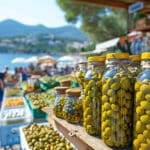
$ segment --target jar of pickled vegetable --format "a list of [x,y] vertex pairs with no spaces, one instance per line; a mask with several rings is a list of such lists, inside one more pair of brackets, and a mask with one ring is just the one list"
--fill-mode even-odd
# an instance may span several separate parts
[[101,82],[103,71],[104,73],[105,65],[105,57],[100,56],[96,56],[94,57],[89,57],[88,60],[89,69],[86,74],[85,77],[84,97],[83,102],[83,112],[84,110],[83,117],[83,124],[84,128],[88,134],[95,135],[100,135],[101,123],[101,95],[102,80]]
[[87,70],[87,62],[81,62],[79,63],[78,64],[78,69],[75,74],[75,76],[77,80],[77,81],[82,89],[84,88],[84,80],[85,74]]
[[66,94],[65,93],[68,88],[69,87],[56,87],[55,90],[55,98],[53,110],[54,113],[57,117],[64,118],[63,113],[63,108],[65,104],[66,98]]
[[145,52],[150,52],[150,32],[146,32],[144,37],[143,38],[142,44],[141,45],[143,54]]
[[133,85],[132,75],[127,68],[128,68],[129,61],[129,57],[128,53],[117,53],[114,55],[112,55],[112,59],[117,59],[112,67],[111,67],[105,72],[103,76],[102,87],[102,117],[101,122],[102,120],[101,128],[101,132],[102,138],[106,144],[107,145],[111,147],[122,148],[131,145],[132,141],[132,121],[133,96],[132,98],[134,86]]
[[135,78],[136,76],[137,78],[137,74],[138,75],[140,71],[140,67],[141,57],[140,55],[130,55],[129,60],[130,58],[130,64],[128,68]]
[[135,104],[134,113],[134,132],[133,149],[136,150],[150,150],[150,52],[145,52],[141,54],[142,66],[142,71],[138,76],[136,80],[135,87],[135,93],[134,106]]
[[83,115],[83,111],[82,100],[79,99],[81,92],[81,91],[82,90],[78,89],[74,88],[76,89],[68,89],[66,92],[66,102],[64,107],[63,110],[64,117],[66,120],[67,121],[71,123],[80,123],[82,121]]
[[60,83],[61,86],[66,87],[70,87],[71,85],[71,80],[62,80]]

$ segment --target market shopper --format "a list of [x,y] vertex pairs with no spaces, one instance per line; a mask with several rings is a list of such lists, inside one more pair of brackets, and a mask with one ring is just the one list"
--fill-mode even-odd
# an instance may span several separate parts
[[4,73],[0,73],[0,106],[1,108],[1,104],[3,99],[4,87],[4,80],[5,74]]
[[[131,49],[131,53],[135,55],[136,54],[141,54],[142,50],[143,52],[144,40],[142,32],[141,34],[140,34],[134,39],[132,41],[130,49]],[[134,30],[139,31],[143,28],[147,26],[149,23],[150,25],[150,20],[148,19],[146,15],[142,14],[136,14],[134,17]]]

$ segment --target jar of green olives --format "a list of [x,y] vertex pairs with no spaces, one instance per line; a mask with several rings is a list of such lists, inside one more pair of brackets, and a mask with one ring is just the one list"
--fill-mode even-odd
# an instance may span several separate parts
[[109,55],[108,54],[107,59],[115,59],[117,60],[111,62],[115,63],[104,73],[102,81],[102,117],[101,122],[102,120],[101,129],[101,133],[103,141],[109,146],[112,147],[121,148],[130,146],[132,142],[132,124],[133,118],[132,120],[133,99],[132,94],[133,96],[133,91],[134,87],[132,78],[132,74],[127,70],[129,63],[129,54],[127,53],[115,53],[117,54]]
[[83,111],[82,100],[79,99],[79,98],[81,94],[81,90],[77,88],[73,88],[75,89],[68,89],[66,92],[66,102],[64,106],[63,111],[64,117],[66,120],[67,121],[71,123],[81,123],[83,118]]
[[66,97],[65,93],[68,88],[69,87],[55,87],[55,99],[53,109],[54,114],[58,117],[63,118],[64,118],[63,113],[63,108],[65,104],[66,99],[65,95]]
[[135,104],[134,113],[134,135],[133,146],[133,150],[149,150],[150,148],[150,52],[143,52],[141,56],[142,71],[138,76],[136,80],[135,87],[135,93],[134,106]]
[[95,56],[93,57],[89,57],[88,60],[89,69],[86,73],[85,78],[84,97],[83,102],[83,112],[84,110],[83,117],[83,126],[85,130],[88,134],[95,135],[99,135],[100,137],[101,121],[101,100],[102,92],[101,94],[102,83],[101,79],[105,68],[105,57],[101,56]]
[[139,55],[131,55],[129,56],[130,62],[130,64],[128,68],[133,75],[134,77],[138,77],[137,76],[140,72],[140,68],[141,56]]
[[82,89],[84,88],[84,80],[85,74],[87,70],[87,62],[81,62],[77,64],[78,66],[78,68],[75,74],[75,76],[77,80],[77,81]]
[[71,80],[62,80],[60,83],[61,86],[64,87],[71,87]]

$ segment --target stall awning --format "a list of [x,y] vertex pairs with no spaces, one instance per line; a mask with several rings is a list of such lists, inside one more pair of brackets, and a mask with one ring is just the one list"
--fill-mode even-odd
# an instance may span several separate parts
[[118,41],[119,41],[119,37],[117,38],[115,38],[111,40],[105,41],[107,42],[103,42],[101,43],[96,45],[96,50],[94,50],[94,53],[97,53],[102,52],[107,50],[105,49],[109,49],[108,48],[116,46]]

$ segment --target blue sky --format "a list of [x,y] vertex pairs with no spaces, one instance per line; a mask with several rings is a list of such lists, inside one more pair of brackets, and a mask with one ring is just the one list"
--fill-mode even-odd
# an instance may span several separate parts
[[7,19],[12,19],[16,20],[25,24],[34,25],[38,24],[42,24],[49,27],[56,27],[63,26],[68,24],[65,20],[64,16],[64,12],[60,9],[56,2],[56,0],[0,0],[0,21]]

